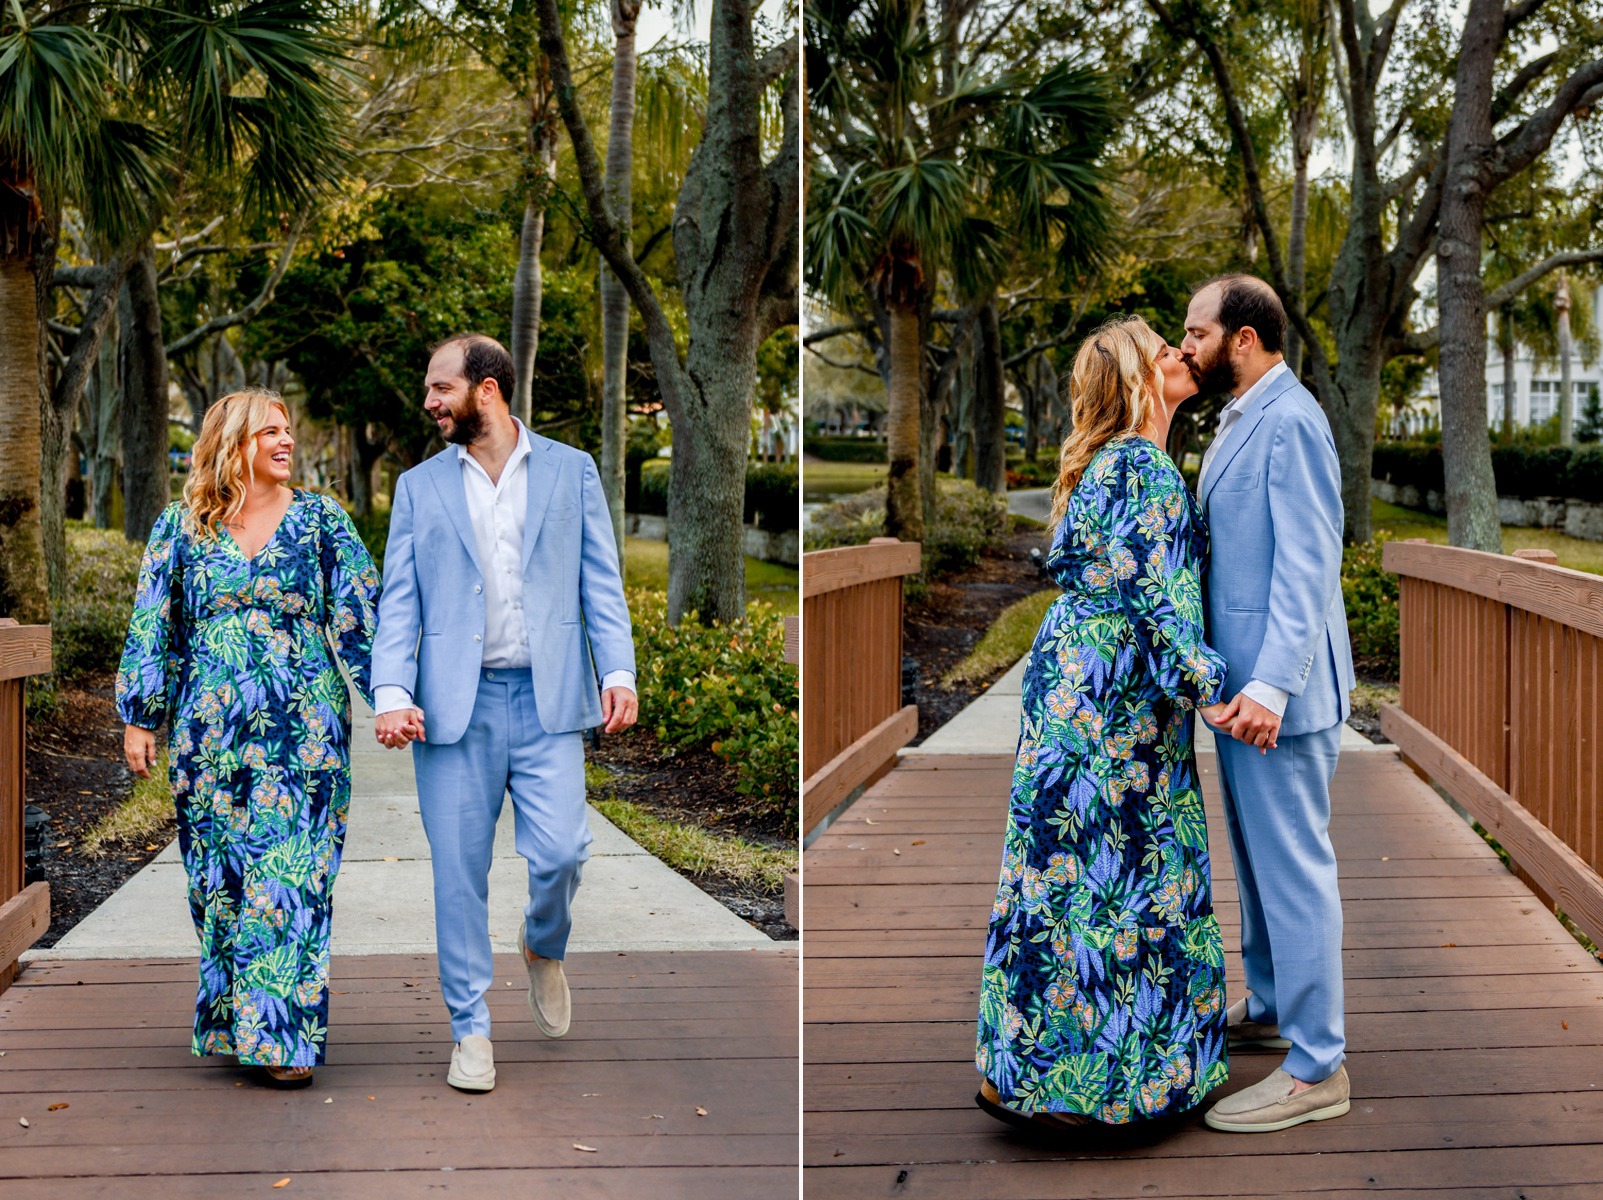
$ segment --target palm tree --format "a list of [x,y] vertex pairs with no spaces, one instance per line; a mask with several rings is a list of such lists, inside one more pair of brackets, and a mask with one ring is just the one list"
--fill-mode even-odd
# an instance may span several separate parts
[[130,234],[129,213],[143,208],[161,186],[156,170],[162,158],[159,139],[118,116],[110,102],[116,91],[112,44],[92,28],[52,22],[43,6],[9,0],[0,16],[0,613],[28,623],[50,619],[41,502],[41,402],[46,379],[41,298],[53,267],[62,207],[68,197],[77,198],[89,223],[112,237]]
[[989,76],[982,61],[959,72],[943,70],[944,50],[931,36],[922,0],[818,0],[807,7],[808,74],[813,103],[813,164],[806,264],[809,283],[840,308],[850,310],[867,293],[889,352],[887,536],[922,541],[926,505],[920,467],[928,309],[943,270],[973,313],[984,314],[1016,248],[1055,246],[1065,268],[1094,259],[1109,225],[1099,158],[1113,130],[1110,93],[1100,74],[1063,62],[1037,75],[1006,71]]

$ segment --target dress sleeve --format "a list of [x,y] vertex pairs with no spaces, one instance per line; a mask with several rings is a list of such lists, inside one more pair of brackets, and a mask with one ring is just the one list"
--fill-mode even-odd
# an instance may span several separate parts
[[324,584],[326,629],[335,640],[339,656],[364,700],[372,705],[372,652],[381,587],[380,576],[367,549],[345,511],[329,496],[320,497],[322,508],[321,569]]
[[1178,472],[1137,449],[1125,455],[1123,469],[1111,492],[1109,556],[1140,655],[1158,687],[1180,707],[1206,706],[1222,699],[1227,670],[1225,659],[1205,643],[1199,562],[1191,549],[1188,507]]
[[171,504],[153,525],[142,559],[126,641],[114,690],[119,717],[126,724],[153,730],[169,719],[169,685],[175,682],[179,665],[174,623],[183,617],[170,611],[173,579],[182,531],[181,506]]

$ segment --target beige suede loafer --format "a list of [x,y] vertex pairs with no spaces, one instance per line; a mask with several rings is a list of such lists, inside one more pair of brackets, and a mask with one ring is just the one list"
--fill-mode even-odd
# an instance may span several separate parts
[[1244,1133],[1263,1133],[1279,1131],[1305,1122],[1326,1120],[1344,1115],[1350,1111],[1350,1087],[1345,1067],[1340,1067],[1331,1077],[1299,1093],[1293,1094],[1295,1079],[1279,1067],[1262,1081],[1219,1101],[1205,1115],[1205,1123],[1215,1130]]
[[531,1014],[539,1030],[548,1038],[561,1038],[568,1032],[571,1018],[571,996],[561,960],[539,957],[531,960],[525,950],[523,932],[520,928],[517,940],[518,950],[526,968],[530,983],[528,1002]]
[[459,1090],[471,1092],[489,1092],[495,1085],[496,1076],[491,1039],[480,1035],[467,1035],[454,1047],[447,1079],[448,1084]]
[[1260,1023],[1247,1019],[1247,1001],[1244,997],[1228,1007],[1226,1015],[1228,1048],[1232,1050],[1251,1047],[1285,1050],[1291,1048],[1290,1040],[1280,1036],[1278,1024]]

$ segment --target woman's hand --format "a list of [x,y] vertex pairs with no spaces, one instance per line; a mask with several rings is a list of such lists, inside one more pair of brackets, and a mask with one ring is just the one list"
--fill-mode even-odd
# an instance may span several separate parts
[[1198,712],[1209,725],[1226,733],[1230,733],[1235,719],[1239,712],[1242,697],[1239,693],[1232,700],[1199,707]]
[[140,778],[149,779],[150,771],[157,761],[157,754],[154,731],[133,725],[125,725],[124,747],[125,757],[130,770]]

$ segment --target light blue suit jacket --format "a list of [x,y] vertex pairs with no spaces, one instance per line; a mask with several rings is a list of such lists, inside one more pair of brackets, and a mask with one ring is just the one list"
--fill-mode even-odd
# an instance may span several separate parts
[[1275,379],[1241,416],[1204,477],[1200,499],[1210,531],[1210,565],[1205,584],[1209,642],[1228,662],[1226,696],[1232,696],[1254,678],[1290,693],[1280,732],[1290,737],[1331,728],[1348,717],[1354,675],[1340,580],[1343,525],[1339,462],[1327,420],[1310,393],[1288,372]]
[[[582,730],[602,723],[598,680],[613,670],[635,671],[630,619],[624,597],[611,520],[592,456],[531,432],[521,582],[535,699],[541,725],[548,734]],[[445,746],[458,741],[466,730],[480,679],[486,623],[483,578],[456,446],[451,446],[400,476],[394,494],[373,660],[373,684],[403,686],[425,713],[428,743]]]

